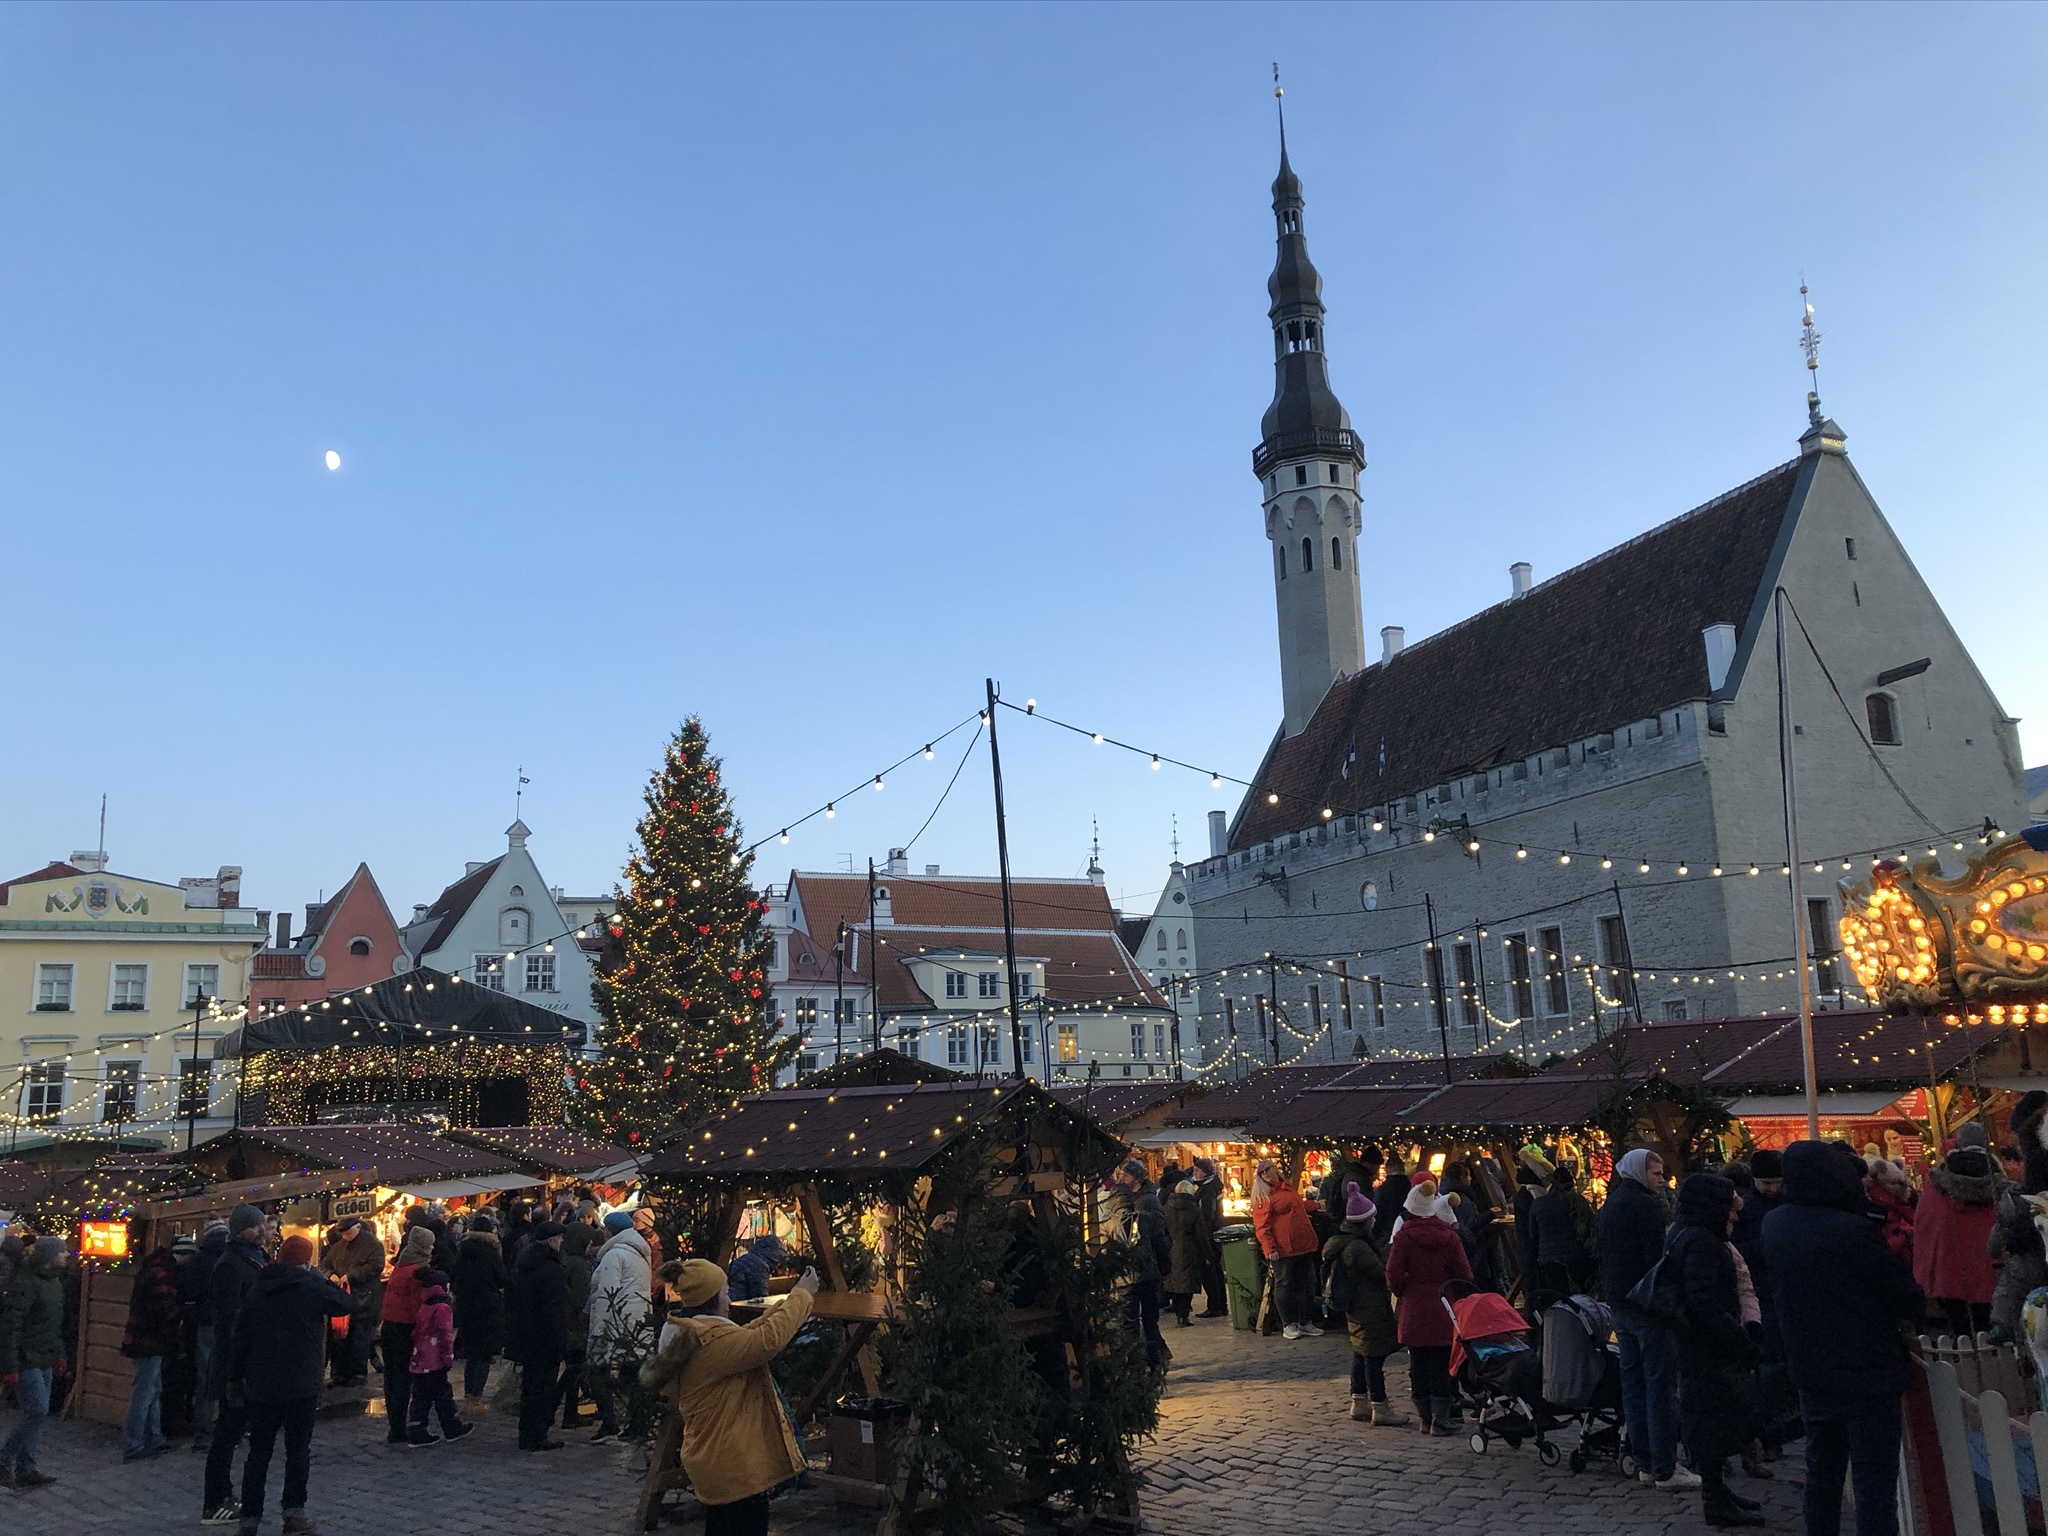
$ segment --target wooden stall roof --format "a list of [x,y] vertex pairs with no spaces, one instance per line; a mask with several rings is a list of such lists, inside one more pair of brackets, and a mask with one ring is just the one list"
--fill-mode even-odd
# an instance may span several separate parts
[[635,1152],[559,1126],[449,1129],[446,1140],[512,1160],[524,1171],[555,1175],[584,1177],[638,1162]]
[[1614,1073],[1569,1073],[1558,1071],[1532,1077],[1470,1080],[1445,1087],[1409,1105],[1397,1118],[1404,1133],[1488,1127],[1570,1128],[1585,1126],[1619,1096],[1650,1080],[1651,1074],[1619,1079]]
[[[1441,1056],[1287,1065],[1265,1068],[1236,1083],[1214,1090],[1195,1105],[1166,1116],[1168,1126],[1214,1126],[1249,1125],[1281,1107],[1298,1094],[1319,1087],[1442,1087],[1447,1074]],[[1507,1056],[1500,1053],[1451,1057],[1449,1074],[1456,1080],[1490,1077],[1497,1072],[1513,1070],[1516,1064]]]
[[[1793,1091],[1803,1087],[1802,1052],[1798,1016],[1769,1016],[1637,1025],[1618,1030],[1610,1039],[1585,1049],[1558,1069],[1567,1072],[1659,1073],[1683,1085],[1726,1090],[1731,1096],[1777,1089]],[[1827,1011],[1813,1015],[1817,1082],[1821,1090],[1894,1089],[1902,1093],[1951,1076],[2003,1042],[2007,1031],[1991,1026],[1960,1027],[1912,1016],[1892,1016],[1877,1010]]]
[[392,1123],[246,1127],[227,1132],[177,1156],[177,1161],[197,1163],[214,1170],[224,1169],[236,1149],[259,1149],[298,1163],[303,1170],[345,1170],[384,1184],[409,1184],[515,1171],[515,1159],[506,1154],[463,1144],[416,1126]]
[[1109,1151],[1121,1144],[1085,1117],[1071,1113],[1035,1083],[1008,1078],[994,1083],[955,1082],[772,1091],[743,1097],[734,1108],[702,1128],[656,1152],[643,1167],[649,1176],[737,1176],[764,1181],[822,1176],[860,1178],[922,1169],[969,1133],[1007,1114],[1041,1112],[1084,1130]]
[[1170,1100],[1179,1099],[1182,1108],[1208,1091],[1198,1083],[1169,1079],[1086,1083],[1054,1083],[1049,1090],[1054,1099],[1076,1112],[1085,1112],[1104,1125],[1117,1128]]
[[51,1189],[50,1173],[37,1164],[19,1161],[0,1161],[0,1209],[21,1210],[43,1198]]
[[917,1082],[939,1082],[959,1080],[965,1075],[886,1047],[847,1058],[803,1076],[795,1086],[807,1089],[834,1089],[843,1087],[900,1085]]
[[1250,1139],[1262,1142],[1292,1140],[1315,1142],[1370,1142],[1413,1128],[1404,1125],[1401,1112],[1446,1090],[1440,1081],[1434,1089],[1411,1086],[1331,1086],[1308,1089],[1245,1126],[1244,1134]]

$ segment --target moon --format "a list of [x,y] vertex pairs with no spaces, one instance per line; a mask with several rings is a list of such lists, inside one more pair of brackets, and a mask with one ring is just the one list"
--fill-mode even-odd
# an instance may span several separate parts
[[337,451],[330,449],[325,452],[324,459],[326,467],[329,471],[337,471],[341,464],[341,456]]

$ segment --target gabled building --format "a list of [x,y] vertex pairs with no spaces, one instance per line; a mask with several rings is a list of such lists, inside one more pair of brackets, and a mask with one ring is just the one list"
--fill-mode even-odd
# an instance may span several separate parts
[[275,913],[274,941],[255,955],[252,968],[251,1006],[259,1017],[323,999],[333,993],[370,985],[411,968],[394,918],[368,866],[362,862],[334,896],[306,906],[305,929],[294,936],[292,915],[288,910]]
[[593,954],[577,937],[578,926],[568,923],[527,847],[530,829],[517,819],[507,830],[507,852],[487,862],[470,864],[463,877],[446,888],[432,904],[416,907],[401,936],[410,965],[456,973],[468,981],[593,1028],[600,1020],[591,998]]
[[1205,968],[1200,1027],[1207,1059],[1291,1060],[1509,1048],[1533,1061],[1586,1043],[1603,1023],[1785,1011],[1799,1000],[1781,789],[1774,593],[1784,590],[1801,850],[1798,908],[1815,956],[1811,981],[1824,1007],[1856,1003],[1836,954],[1836,880],[1879,853],[1958,860],[1987,820],[2014,827],[2025,806],[2016,732],[1846,453],[1846,435],[1812,396],[1796,457],[1541,584],[1518,562],[1501,601],[1415,645],[1389,623],[1376,662],[1364,663],[1357,520],[1360,440],[1328,385],[1320,278],[1306,256],[1303,190],[1284,155],[1272,195],[1279,249],[1270,289],[1277,385],[1254,456],[1282,635],[1280,725],[1221,847],[1188,872]]
[[88,851],[0,884],[0,1005],[9,1024],[0,1035],[0,1106],[7,1118],[3,1146],[18,1152],[80,1138],[167,1146],[188,1134],[203,1138],[229,1123],[233,1109],[233,1076],[215,1071],[215,1046],[239,1023],[250,992],[251,957],[265,942],[262,915],[240,905],[241,868],[223,865],[215,876],[162,882],[110,872],[105,852]]
[[793,924],[787,888],[770,887],[764,893],[768,913],[767,926],[775,946],[767,970],[770,1020],[782,1031],[796,1035],[800,1042],[799,1056],[779,1079],[785,1083],[871,1049],[870,979],[861,964],[863,936],[855,930],[829,931],[821,940]]
[[[1011,1038],[1001,884],[995,877],[942,875],[934,865],[915,878],[902,851],[895,850],[871,886],[866,876],[795,872],[783,898],[792,930],[812,935],[850,930],[849,954],[869,978],[852,1020],[860,1041],[872,1043],[878,1013],[881,1044],[954,1070],[1006,1075],[1020,1063]],[[1181,1066],[1171,1008],[1124,948],[1105,889],[1096,881],[1012,879],[1021,1070],[1041,1080],[1175,1077]],[[829,1043],[822,1032],[811,1036],[822,1066],[830,1063]]]
[[1148,919],[1121,919],[1120,932],[1138,964],[1174,1009],[1184,1049],[1192,1056],[1196,1041],[1199,1012],[1197,944],[1185,865],[1177,857],[1170,863],[1167,878]]

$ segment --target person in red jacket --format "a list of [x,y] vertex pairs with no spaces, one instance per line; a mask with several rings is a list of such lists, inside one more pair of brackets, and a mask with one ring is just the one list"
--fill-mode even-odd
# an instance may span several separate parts
[[1258,1164],[1253,1193],[1253,1222],[1256,1238],[1274,1274],[1274,1298],[1288,1339],[1321,1336],[1323,1330],[1313,1322],[1317,1256],[1321,1246],[1302,1198],[1274,1163],[1265,1159]]
[[1910,1267],[1913,1262],[1914,1210],[1912,1192],[1903,1167],[1896,1162],[1873,1155],[1865,1158],[1869,1172],[1865,1185],[1866,1195],[1874,1209],[1884,1214],[1883,1233],[1888,1248]]
[[1956,1148],[1931,1170],[1915,1210],[1913,1237],[1914,1279],[1945,1314],[1951,1330],[1969,1335],[1989,1327],[1989,1308],[1996,1277],[1989,1247],[2002,1175],[1987,1151],[1984,1127],[1972,1121],[1957,1131]]
[[1471,1278],[1472,1272],[1457,1227],[1435,1217],[1437,1190],[1434,1181],[1423,1177],[1413,1182],[1403,1206],[1404,1218],[1394,1238],[1386,1263],[1386,1284],[1396,1300],[1398,1341],[1409,1350],[1411,1389],[1424,1435],[1456,1435],[1457,1394],[1448,1373],[1454,1325],[1440,1293],[1446,1280]]
[[421,1310],[424,1275],[431,1270],[435,1234],[422,1224],[407,1228],[394,1266],[382,1293],[380,1347],[383,1359],[387,1423],[387,1445],[409,1444],[408,1418],[412,1385],[411,1364],[414,1330]]

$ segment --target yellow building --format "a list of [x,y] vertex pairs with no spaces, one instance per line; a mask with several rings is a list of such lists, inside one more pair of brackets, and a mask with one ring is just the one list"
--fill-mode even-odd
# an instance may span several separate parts
[[0,886],[0,1156],[82,1138],[182,1147],[188,1128],[201,1139],[231,1123],[235,1085],[230,1071],[214,1072],[214,1045],[236,1025],[249,994],[250,957],[266,942],[262,914],[240,907],[240,868],[224,865],[215,876],[166,884],[108,872],[104,852],[81,852]]

